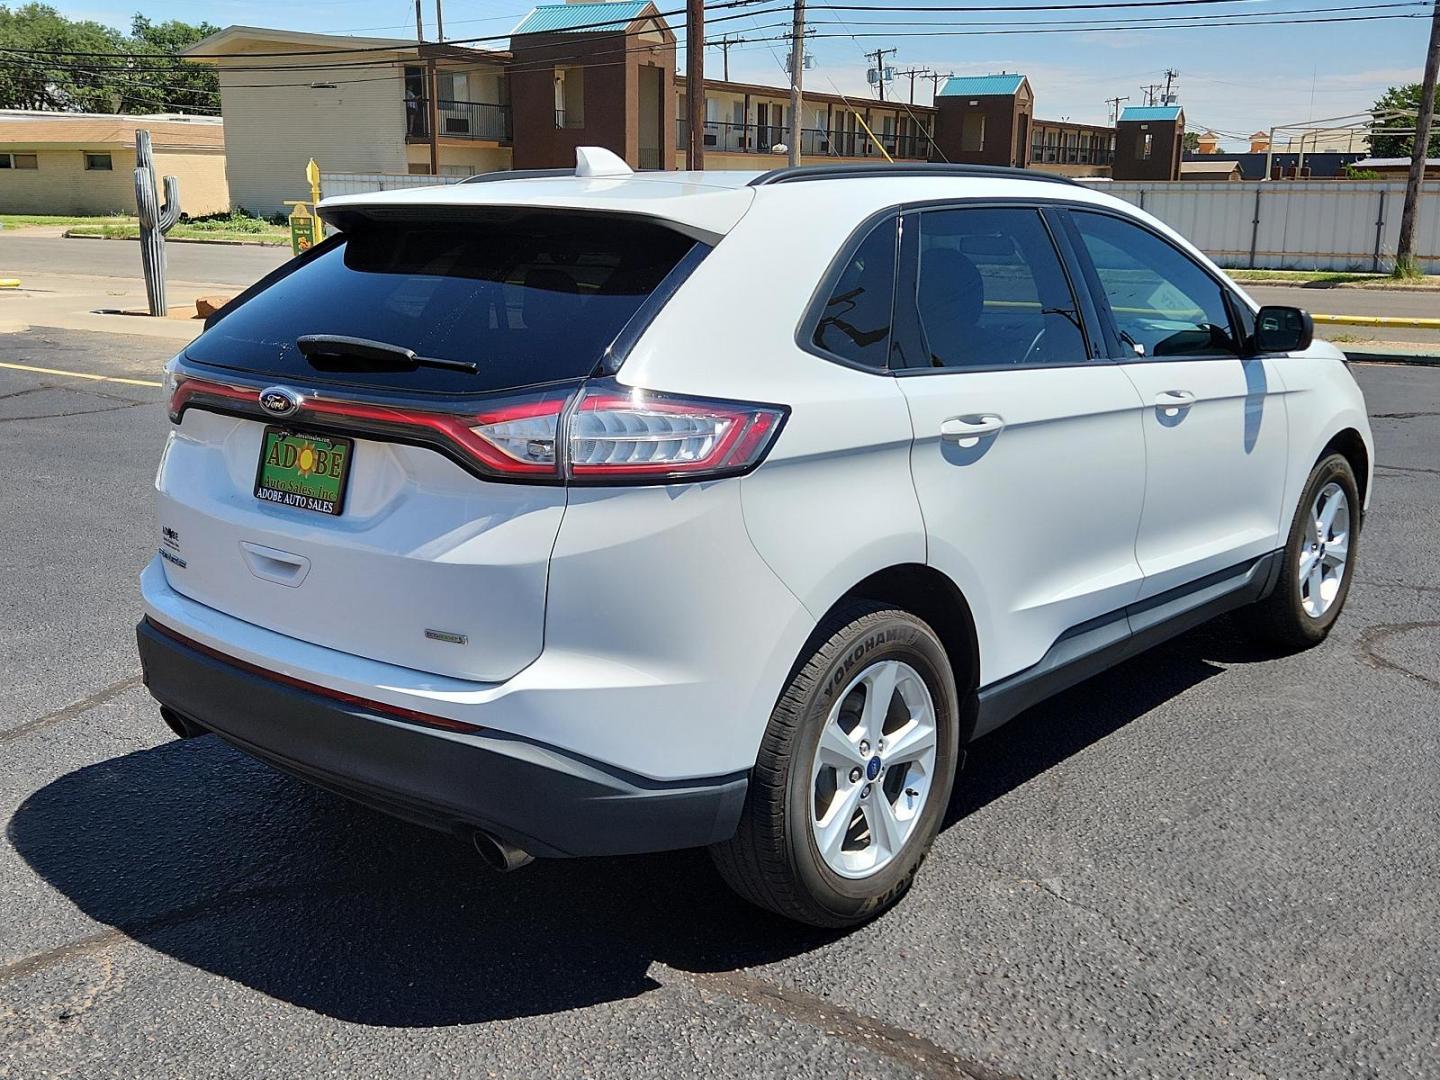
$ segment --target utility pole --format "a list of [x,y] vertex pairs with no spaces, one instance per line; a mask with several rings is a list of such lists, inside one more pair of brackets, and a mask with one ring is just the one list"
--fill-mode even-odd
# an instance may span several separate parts
[[435,0],[437,31],[437,41],[443,44],[444,40],[442,0]]
[[[424,103],[426,111],[429,140],[430,174],[439,176],[438,121],[438,80],[435,61],[433,56],[426,61],[426,81],[427,89]],[[423,28],[422,0],[415,0],[415,8],[417,35],[417,58],[422,58],[425,51]],[[439,0],[437,0],[437,21],[439,16]]]
[[1166,82],[1164,86],[1164,95],[1162,99],[1162,104],[1169,104],[1169,99],[1171,92],[1172,84],[1174,79],[1178,78],[1179,72],[1171,68],[1167,68],[1164,73],[1166,78]]
[[719,48],[722,52],[723,80],[729,82],[728,65],[728,55],[730,47],[749,41],[743,37],[733,37],[728,34],[720,40],[708,42],[707,47]]
[[905,76],[909,78],[910,89],[909,96],[909,103],[914,105],[914,90],[915,80],[917,76],[927,76],[931,74],[929,69],[918,69],[913,68],[902,71],[896,71],[896,76]]
[[1120,114],[1120,108],[1121,104],[1130,100],[1129,96],[1117,96],[1116,98],[1106,99],[1106,103],[1111,106],[1111,121],[1112,125],[1117,124]]
[[943,74],[933,71],[921,76],[928,79],[932,82],[932,106],[938,94],[938,87],[941,81],[955,77],[955,72],[951,72]]
[[1152,106],[1155,104],[1157,91],[1162,89],[1161,84],[1151,84],[1140,88],[1145,97],[1145,102],[1147,106]]
[[875,59],[877,77],[876,84],[880,101],[884,101],[884,69],[883,60],[886,55],[893,55],[899,51],[894,48],[889,49],[879,49],[865,54],[867,59],[871,58]]
[[788,160],[790,167],[798,166],[801,162],[802,115],[803,97],[802,91],[805,45],[805,0],[793,0],[791,43],[791,63],[790,114]]
[[688,169],[698,171],[704,169],[704,134],[703,130],[705,110],[704,61],[704,13],[703,0],[687,0],[686,35],[688,139],[686,159]]
[[1429,138],[1434,120],[1437,76],[1440,71],[1440,6],[1436,6],[1432,13],[1432,24],[1424,71],[1414,145],[1403,205],[1396,257],[1396,275],[1411,276],[1418,272],[1414,254],[1414,242],[1419,201],[1428,155]]

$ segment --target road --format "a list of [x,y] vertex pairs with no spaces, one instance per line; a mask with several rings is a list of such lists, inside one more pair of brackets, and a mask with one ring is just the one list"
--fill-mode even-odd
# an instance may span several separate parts
[[[1026,714],[976,746],[931,859],[901,907],[848,936],[804,930],[755,912],[729,896],[701,853],[539,864],[497,877],[456,842],[381,817],[258,765],[211,737],[174,741],[139,683],[131,629],[139,612],[135,576],[156,546],[149,491],[166,424],[159,388],[0,370],[0,572],[4,572],[0,733],[0,1075],[195,1077],[873,1077],[1433,1077],[1440,965],[1440,863],[1434,853],[1440,797],[1440,621],[1440,368],[1361,367],[1379,442],[1376,493],[1348,611],[1325,646],[1288,658],[1257,652],[1228,620],[1194,632]],[[0,361],[151,381],[164,350],[151,341],[47,331],[0,337]]]
[[[1286,305],[1329,314],[1368,315],[1408,318],[1440,318],[1440,290],[1423,291],[1344,288],[1249,286],[1242,282],[1242,286],[1258,303]],[[1322,325],[1317,326],[1317,335],[1344,345],[1362,340],[1433,343],[1440,350],[1440,331]]]
[[[137,279],[141,276],[139,242],[68,239],[5,230],[0,232],[0,277],[18,276],[23,280],[27,273],[59,274]],[[172,243],[165,245],[170,280],[224,285],[247,286],[290,257],[289,248],[231,245]]]

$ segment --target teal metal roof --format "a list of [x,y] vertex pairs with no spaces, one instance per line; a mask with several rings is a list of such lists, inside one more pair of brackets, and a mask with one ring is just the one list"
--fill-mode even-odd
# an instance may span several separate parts
[[1180,117],[1181,111],[1180,106],[1132,106],[1124,109],[1120,117],[1120,121],[1174,121]]
[[1026,76],[1015,74],[1001,74],[998,75],[953,77],[946,81],[938,96],[964,96],[968,97],[998,95],[1012,96],[1017,92]]
[[651,6],[650,0],[614,0],[610,2],[538,5],[513,31],[511,35],[558,32],[609,32],[622,31]]

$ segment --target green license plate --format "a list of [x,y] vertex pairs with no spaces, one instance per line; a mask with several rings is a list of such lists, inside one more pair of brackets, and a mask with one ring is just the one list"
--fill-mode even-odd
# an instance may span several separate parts
[[283,428],[270,426],[264,430],[254,493],[262,501],[333,515],[341,514],[353,447],[353,440],[294,432]]

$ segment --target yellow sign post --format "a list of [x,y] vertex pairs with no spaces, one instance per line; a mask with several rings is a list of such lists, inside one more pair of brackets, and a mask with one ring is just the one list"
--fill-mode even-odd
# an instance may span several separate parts
[[297,256],[322,241],[324,237],[322,220],[312,211],[321,199],[320,178],[320,168],[313,158],[308,161],[305,171],[305,176],[310,188],[310,203],[299,200],[285,200],[284,204],[293,207],[289,217],[292,253]]

